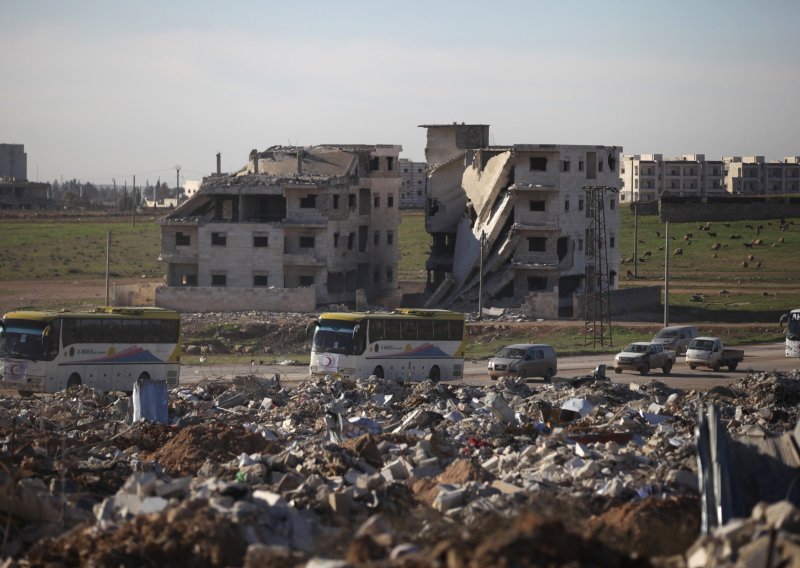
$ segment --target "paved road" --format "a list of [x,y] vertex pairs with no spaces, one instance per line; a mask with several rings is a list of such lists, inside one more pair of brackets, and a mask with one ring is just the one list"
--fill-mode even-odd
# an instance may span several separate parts
[[[750,369],[759,371],[800,369],[800,360],[785,358],[783,343],[749,346],[736,346],[745,350],[745,360],[735,372],[722,371],[718,372],[701,369],[691,371],[680,356],[670,375],[666,376],[656,370],[645,376],[629,371],[617,374],[611,370],[607,374],[612,381],[618,383],[647,382],[652,378],[663,382],[672,387],[687,390],[706,390],[715,386],[728,385],[744,375]],[[246,374],[252,371],[268,378],[279,372],[282,381],[288,384],[297,383],[307,378],[307,366],[255,365],[243,364],[241,365],[203,365],[182,367],[181,376],[181,384],[194,384],[205,378],[222,378],[229,379],[236,374]],[[589,374],[599,364],[605,363],[610,370],[613,355],[589,355],[585,356],[560,357],[558,363],[559,377],[574,377]],[[465,376],[463,382],[472,385],[487,385],[491,383],[486,372],[486,361],[467,361],[465,365]]]

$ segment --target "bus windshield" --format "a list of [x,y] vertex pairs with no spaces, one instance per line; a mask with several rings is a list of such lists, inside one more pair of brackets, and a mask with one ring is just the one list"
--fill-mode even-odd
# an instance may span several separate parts
[[364,350],[363,340],[363,334],[360,323],[356,321],[351,321],[324,319],[319,322],[313,337],[313,349],[318,352],[323,352],[350,355],[360,354]]
[[800,312],[794,312],[789,315],[786,336],[787,339],[792,340],[800,340]]
[[52,360],[58,353],[58,336],[50,333],[49,322],[12,319],[5,320],[0,328],[0,358],[14,358],[32,360]]

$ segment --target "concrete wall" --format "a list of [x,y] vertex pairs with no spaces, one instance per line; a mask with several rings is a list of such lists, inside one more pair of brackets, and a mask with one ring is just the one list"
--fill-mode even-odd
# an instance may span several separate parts
[[316,307],[316,299],[313,287],[287,289],[283,288],[238,288],[184,287],[180,288],[161,286],[156,290],[155,299],[156,306],[186,312],[214,312],[247,311],[314,312]]
[[800,195],[789,197],[745,197],[701,198],[672,198],[662,197],[660,204],[659,215],[661,221],[684,222],[727,221],[767,219],[776,219],[800,216]]
[[[628,314],[626,313],[641,311],[658,311],[662,306],[661,302],[662,286],[645,286],[643,287],[638,287],[610,290],[610,316]],[[580,319],[584,317],[584,294],[575,294],[573,303],[575,318]]]

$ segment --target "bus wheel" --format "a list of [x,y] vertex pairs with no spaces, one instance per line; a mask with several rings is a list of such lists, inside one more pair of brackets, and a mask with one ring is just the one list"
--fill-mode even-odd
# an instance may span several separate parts
[[431,382],[435,384],[439,382],[441,378],[441,375],[440,370],[438,366],[433,366],[430,371],[429,374],[429,378]]
[[138,380],[143,381],[150,380],[151,377],[150,376],[147,372],[142,372],[144,373],[141,373],[138,379]]
[[82,381],[80,375],[76,373],[74,373],[69,376],[67,383],[66,388],[69,388],[74,386],[78,386],[82,384]]
[[382,366],[377,366],[373,371],[372,375],[376,376],[377,378],[382,379],[384,378],[384,371]]

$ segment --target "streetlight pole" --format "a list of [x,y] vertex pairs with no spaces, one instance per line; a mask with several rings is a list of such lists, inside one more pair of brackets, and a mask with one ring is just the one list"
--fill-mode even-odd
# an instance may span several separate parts
[[479,277],[479,288],[478,309],[478,313],[477,317],[479,320],[482,319],[483,287],[483,268],[484,256],[485,234],[482,230],[479,241],[480,249]]
[[669,327],[669,246],[669,221],[665,221],[665,245],[664,250],[665,254],[664,261],[664,288],[665,292],[664,305],[664,327]]

